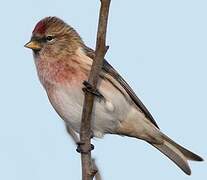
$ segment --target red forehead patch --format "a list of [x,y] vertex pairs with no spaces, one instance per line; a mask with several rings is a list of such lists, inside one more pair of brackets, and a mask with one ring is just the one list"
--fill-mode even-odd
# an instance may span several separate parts
[[41,21],[39,22],[38,22],[33,31],[33,33],[38,34],[44,34],[46,30],[46,27],[45,22]]

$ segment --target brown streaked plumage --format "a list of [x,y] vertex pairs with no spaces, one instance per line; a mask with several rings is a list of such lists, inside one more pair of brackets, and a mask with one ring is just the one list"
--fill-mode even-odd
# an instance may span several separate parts
[[[24,46],[33,49],[35,61],[39,78],[46,91],[51,104],[60,116],[65,122],[66,126],[70,126],[75,131],[79,133],[80,129],[81,117],[84,95],[82,91],[82,82],[88,78],[94,56],[94,51],[86,46],[76,31],[70,26],[58,18],[54,17],[47,17],[39,22],[34,29],[32,36],[31,41]],[[103,98],[96,97],[94,104],[94,109],[92,115],[92,127],[93,135],[97,137],[101,137],[105,134],[118,134],[133,137],[144,140],[156,148],[163,153],[182,169],[188,176],[191,172],[187,160],[202,161],[202,158],[179,145],[172,140],[160,131],[159,127],[150,113],[127,83],[111,65],[105,60],[102,70],[100,73],[100,80],[98,85],[98,89]]]

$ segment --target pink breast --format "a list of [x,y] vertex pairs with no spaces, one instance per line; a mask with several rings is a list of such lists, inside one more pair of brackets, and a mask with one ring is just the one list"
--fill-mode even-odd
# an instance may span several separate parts
[[44,61],[45,60],[40,60],[37,62],[37,66],[39,77],[43,84],[48,83],[53,83],[64,84],[68,84],[76,86],[82,86],[82,82],[87,79],[87,75],[86,72],[82,71],[80,67],[77,65],[67,63],[66,61],[60,60],[52,62]]

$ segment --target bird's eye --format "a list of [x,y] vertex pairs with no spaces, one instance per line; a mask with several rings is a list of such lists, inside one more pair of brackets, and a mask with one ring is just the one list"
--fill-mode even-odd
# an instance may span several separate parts
[[52,36],[47,36],[46,39],[47,41],[51,41],[55,38]]

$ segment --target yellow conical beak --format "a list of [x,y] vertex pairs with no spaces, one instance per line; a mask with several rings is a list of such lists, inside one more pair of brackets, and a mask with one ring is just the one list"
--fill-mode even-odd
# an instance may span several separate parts
[[31,39],[31,41],[25,44],[24,47],[29,48],[33,50],[40,50],[42,48],[41,44],[36,41],[32,41]]

